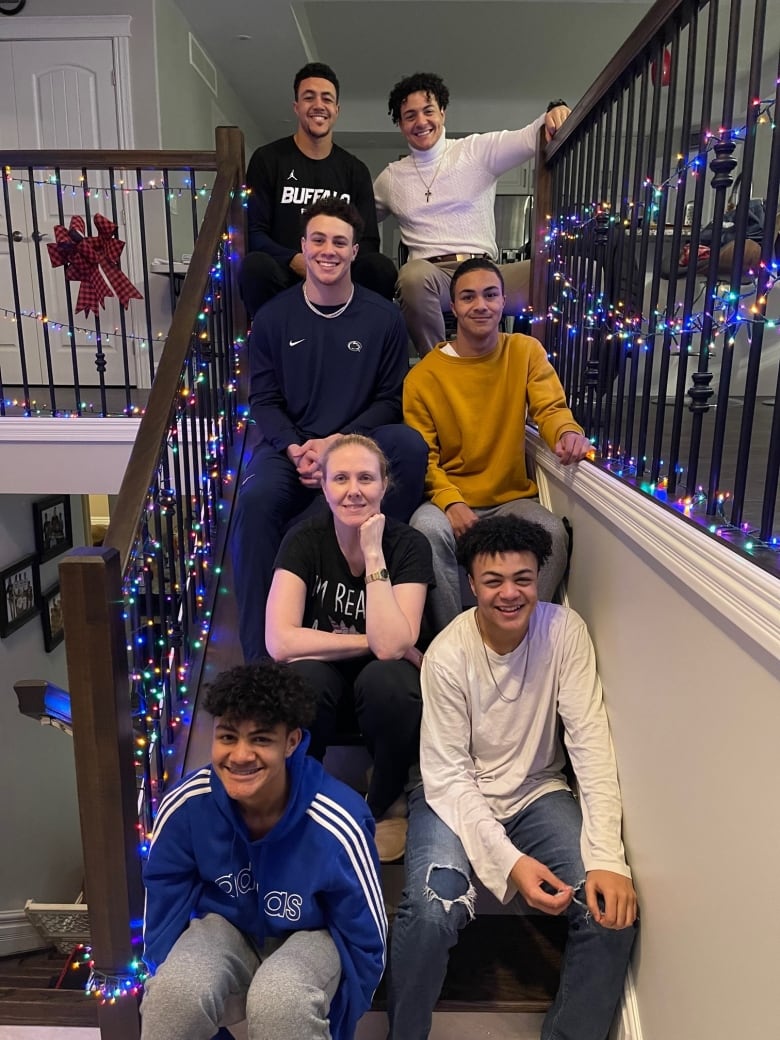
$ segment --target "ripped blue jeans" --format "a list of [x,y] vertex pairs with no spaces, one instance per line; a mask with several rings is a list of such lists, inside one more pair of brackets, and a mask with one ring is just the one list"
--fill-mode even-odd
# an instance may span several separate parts
[[[470,866],[459,838],[426,806],[421,785],[409,796],[409,823],[405,859],[406,883],[392,931],[390,966],[389,1011],[391,1040],[425,1040],[430,1034],[433,1010],[443,985],[450,949],[456,944],[459,931],[474,916],[474,896]],[[543,1024],[541,1040],[606,1040],[622,988],[636,929],[632,927],[618,931],[603,928],[589,917],[581,889],[567,911],[569,929],[558,992]],[[542,796],[504,825],[515,847],[545,863],[562,880],[577,887],[585,876],[580,853],[581,813],[577,802],[568,791],[558,791]]]

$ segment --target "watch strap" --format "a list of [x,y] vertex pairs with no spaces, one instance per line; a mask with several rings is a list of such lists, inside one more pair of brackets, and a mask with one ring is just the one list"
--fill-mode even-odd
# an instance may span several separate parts
[[387,568],[382,568],[374,572],[365,576],[365,584],[368,584],[374,581],[381,580],[389,580],[389,573]]

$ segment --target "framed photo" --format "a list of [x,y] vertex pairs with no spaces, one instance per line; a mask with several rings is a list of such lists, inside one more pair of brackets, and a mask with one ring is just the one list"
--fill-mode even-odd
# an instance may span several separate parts
[[59,581],[43,593],[41,599],[41,617],[44,639],[45,652],[51,652],[64,638],[64,632],[60,586]]
[[36,545],[40,562],[43,563],[60,555],[73,546],[71,521],[70,498],[66,495],[48,497],[33,504],[34,521]]
[[40,611],[40,595],[38,561],[36,555],[29,555],[15,564],[0,571],[0,637],[5,637],[23,625]]

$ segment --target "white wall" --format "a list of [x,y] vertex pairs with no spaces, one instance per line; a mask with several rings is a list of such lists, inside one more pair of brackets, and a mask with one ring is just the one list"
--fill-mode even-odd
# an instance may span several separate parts
[[[68,689],[64,643],[60,643],[51,653],[45,653],[40,618],[36,617],[0,641],[0,732],[3,738],[0,759],[0,788],[4,792],[0,807],[0,828],[4,836],[0,867],[0,912],[21,909],[27,899],[45,902],[73,902],[81,889],[82,861],[72,741],[65,733],[19,715],[13,684],[16,680],[42,678]],[[32,504],[38,496],[4,494],[0,496],[0,569],[13,564],[19,559],[35,551]],[[80,498],[70,498],[74,544],[84,544],[83,523]],[[43,591],[56,582],[60,557],[41,565],[41,587]]]
[[[226,79],[223,70],[217,69],[217,95],[213,93],[189,62],[189,24],[173,0],[155,0],[155,24],[162,144],[164,148],[214,149],[214,127],[221,124],[239,126],[245,134],[247,157],[264,140],[256,123],[242,104]],[[208,40],[197,40],[208,55]]]
[[157,78],[155,62],[153,0],[33,0],[18,17],[34,16],[38,17],[88,15],[130,15],[132,19],[129,49],[132,81],[132,98],[135,147],[139,149],[155,149],[161,147],[157,103]]
[[569,516],[574,528],[574,553],[569,589],[570,605],[583,615],[594,638],[616,750],[624,805],[624,835],[640,898],[642,921],[634,962],[643,1040],[732,1040],[740,1036],[763,1036],[775,1029],[777,965],[780,961],[780,902],[776,897],[776,865],[780,856],[777,797],[780,781],[777,735],[780,727],[780,582],[586,463],[578,473],[565,471],[552,461],[540,472],[540,488],[556,512]]

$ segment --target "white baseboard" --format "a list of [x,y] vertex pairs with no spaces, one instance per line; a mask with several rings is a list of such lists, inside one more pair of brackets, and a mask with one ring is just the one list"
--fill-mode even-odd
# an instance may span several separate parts
[[45,948],[45,944],[36,930],[28,920],[23,909],[0,911],[0,957],[10,956],[19,953]]
[[623,994],[610,1035],[609,1040],[642,1040],[642,1033],[633,974],[631,967],[629,967],[626,977]]

